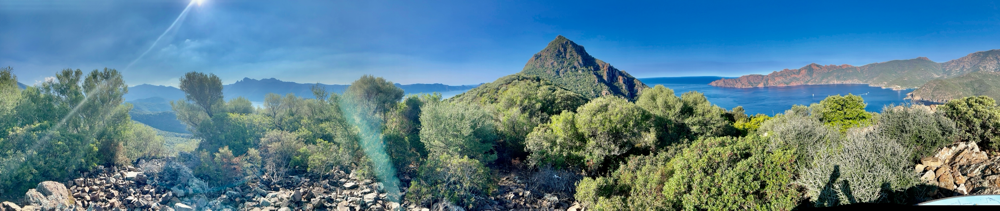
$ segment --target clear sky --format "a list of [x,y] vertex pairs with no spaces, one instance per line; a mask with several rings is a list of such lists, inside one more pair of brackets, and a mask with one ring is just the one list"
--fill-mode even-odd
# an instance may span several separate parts
[[924,56],[940,63],[978,51],[1000,49],[1000,13],[996,1],[790,1],[778,2],[734,1],[552,1],[490,0],[424,1],[333,0],[301,1],[207,0],[200,6],[193,6],[184,20],[129,69],[124,68],[149,48],[188,5],[186,0],[1,0],[0,5],[0,66],[11,66],[22,83],[31,84],[66,68],[89,70],[107,67],[119,69],[129,85],[148,84],[177,86],[179,76],[188,71],[214,72],[227,84],[245,78],[273,78],[304,83],[346,84],[367,73],[400,83],[478,84],[520,71],[531,56],[560,34],[586,47],[590,54],[638,77],[764,74],[787,68],[799,68],[810,63],[858,65]]

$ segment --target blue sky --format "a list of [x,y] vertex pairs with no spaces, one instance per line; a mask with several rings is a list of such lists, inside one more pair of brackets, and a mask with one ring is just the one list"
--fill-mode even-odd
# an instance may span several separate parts
[[367,73],[400,83],[478,84],[520,71],[528,59],[560,34],[586,47],[590,54],[638,77],[765,74],[786,68],[798,68],[810,63],[858,65],[924,56],[941,63],[973,52],[1000,48],[1000,10],[994,1],[898,1],[894,2],[844,1],[725,2],[719,1],[530,1],[510,0],[488,1],[295,1],[210,0],[192,9],[186,18],[145,56],[127,70],[126,66],[147,50],[190,2],[181,0],[5,0],[0,1],[0,66],[11,66],[22,82],[31,84],[66,68],[89,70],[107,67],[121,70],[128,84],[176,85],[180,76],[189,71],[210,72],[220,76],[226,84],[245,78],[273,78],[304,83],[346,84]]

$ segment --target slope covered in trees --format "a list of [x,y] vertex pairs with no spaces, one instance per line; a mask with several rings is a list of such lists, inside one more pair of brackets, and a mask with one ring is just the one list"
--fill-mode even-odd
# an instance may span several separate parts
[[944,79],[935,79],[925,84],[916,90],[908,94],[908,97],[915,101],[919,101],[935,103],[945,103],[950,100],[968,97],[985,95],[995,99],[1000,99],[1000,72],[972,72],[961,76]]

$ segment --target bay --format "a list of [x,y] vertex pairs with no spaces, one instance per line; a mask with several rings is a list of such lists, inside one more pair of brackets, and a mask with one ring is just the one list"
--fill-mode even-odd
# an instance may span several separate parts
[[710,82],[723,78],[712,76],[702,76],[700,77],[676,77],[642,78],[638,79],[650,87],[662,85],[673,90],[678,97],[687,92],[696,91],[704,94],[710,102],[723,108],[730,110],[737,106],[742,106],[748,115],[760,113],[772,116],[790,109],[794,105],[809,105],[813,103],[818,103],[830,95],[842,95],[852,94],[861,96],[866,104],[866,110],[870,112],[881,112],[883,107],[889,105],[908,105],[911,101],[903,99],[914,89],[900,90],[885,89],[878,87],[873,87],[862,84],[810,85],[779,87],[747,88],[731,88],[709,86]]

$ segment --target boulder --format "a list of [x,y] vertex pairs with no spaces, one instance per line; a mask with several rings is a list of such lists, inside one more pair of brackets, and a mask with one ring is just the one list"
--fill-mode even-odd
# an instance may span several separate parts
[[302,192],[301,190],[297,190],[295,191],[294,191],[291,197],[291,200],[294,202],[298,202],[302,201],[303,195],[302,197]]
[[936,168],[942,165],[942,164],[941,160],[935,157],[926,157],[922,159],[921,158],[921,163],[926,166],[932,168]]
[[375,193],[371,193],[363,196],[364,203],[370,205],[374,203],[376,198],[377,198],[377,194]]
[[353,182],[346,182],[348,183],[344,183],[343,187],[347,189],[353,189],[357,187],[358,187],[357,183]]
[[0,209],[4,210],[15,211],[21,211],[22,209],[21,207],[16,204],[12,202],[6,201],[5,201],[0,204]]
[[935,171],[926,171],[928,172],[924,173],[922,177],[920,178],[922,181],[929,182],[935,181],[936,176],[934,172]]
[[177,211],[194,211],[194,210],[191,206],[181,203],[176,203],[173,208]]
[[128,180],[135,180],[136,178],[141,172],[137,172],[131,171],[125,173],[125,179]]
[[51,181],[45,181],[38,184],[38,186],[34,189],[30,189],[26,194],[26,199],[30,204],[35,205],[45,210],[58,209],[64,209],[74,204],[73,200],[67,188],[62,183]]

